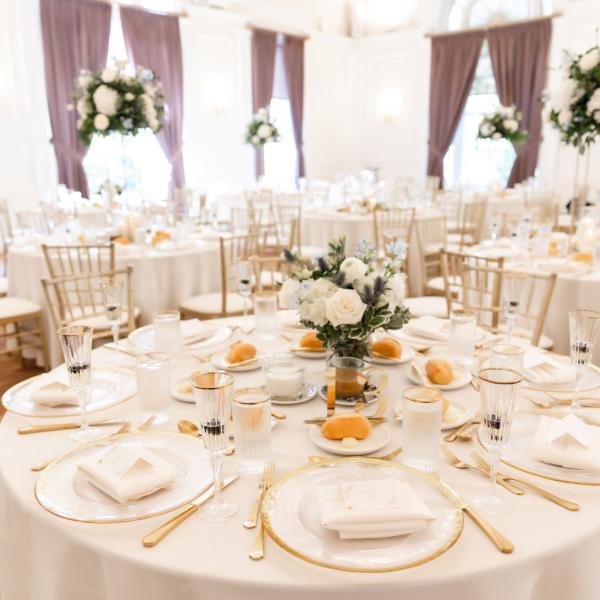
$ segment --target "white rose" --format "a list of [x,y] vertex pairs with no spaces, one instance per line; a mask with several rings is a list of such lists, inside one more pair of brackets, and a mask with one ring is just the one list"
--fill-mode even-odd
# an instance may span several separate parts
[[92,81],[92,77],[88,74],[83,74],[78,77],[77,84],[81,89],[87,89],[87,88]]
[[110,123],[108,118],[105,114],[99,113],[94,119],[94,127],[99,131],[103,131],[107,129]]
[[159,123],[157,119],[155,118],[151,118],[148,123],[149,127],[154,131],[157,131],[159,128]]
[[570,108],[571,104],[579,98],[581,97],[582,90],[578,90],[578,82],[571,79],[565,79],[554,90],[551,97],[550,104],[553,109],[559,112],[566,108]]
[[265,139],[269,137],[271,134],[271,129],[268,124],[263,124],[258,127],[257,133],[258,137]]
[[504,119],[502,123],[505,129],[510,132],[516,132],[518,129],[518,122],[514,119]]
[[367,308],[355,290],[339,289],[335,293],[326,300],[326,313],[328,321],[335,327],[346,324],[356,324],[361,320],[365,310]]
[[570,124],[572,120],[573,116],[572,110],[564,109],[559,112],[558,117],[558,122],[559,124],[564,126]]
[[296,308],[298,305],[298,293],[300,288],[300,284],[296,279],[289,278],[284,281],[278,295],[280,307],[286,309]]
[[502,135],[498,132],[494,132],[491,137],[496,140],[501,139],[502,139]]
[[385,288],[391,290],[394,294],[400,304],[404,300],[406,291],[406,276],[402,273],[395,273],[388,281]]
[[82,117],[84,117],[88,115],[90,111],[90,106],[88,101],[87,98],[81,97],[77,102],[76,107],[78,114]]
[[597,48],[592,48],[585,53],[581,58],[579,62],[579,66],[582,72],[586,72],[591,70],[597,66],[600,62],[600,50]]
[[252,144],[256,145],[259,144],[260,140],[260,139],[257,135],[253,135],[251,139]]
[[487,122],[485,122],[481,125],[480,129],[480,133],[484,136],[488,136],[492,134],[493,128],[491,124]]
[[116,79],[117,73],[116,71],[110,68],[105,68],[102,72],[101,74],[101,78],[103,82],[107,83],[111,83],[112,82]]
[[498,113],[503,116],[509,117],[513,115],[514,111],[514,107],[510,106],[503,106],[501,105],[498,110]]
[[342,262],[340,266],[340,270],[344,273],[346,282],[351,282],[362,277],[367,273],[368,267],[364,262],[359,259],[355,257],[348,257]]
[[131,92],[127,92],[124,97],[126,98],[124,99],[128,101],[132,101],[135,99],[135,95],[132,93]]
[[144,84],[143,87],[145,93],[151,97],[154,97],[156,90],[155,86],[154,86],[150,84]]
[[112,117],[117,111],[119,96],[116,90],[103,85],[100,85],[95,91],[93,95],[93,100],[97,110],[99,112]]

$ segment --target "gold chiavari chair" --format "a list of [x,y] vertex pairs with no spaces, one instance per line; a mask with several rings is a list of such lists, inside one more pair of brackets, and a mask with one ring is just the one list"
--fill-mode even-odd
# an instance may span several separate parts
[[62,276],[74,276],[115,270],[115,250],[114,243],[91,244],[79,243],[68,245],[51,245],[43,244],[42,248],[46,265],[50,278],[54,278]]
[[415,221],[415,208],[390,208],[388,209],[377,209],[373,211],[373,223],[375,244],[378,251],[378,256],[385,256],[385,245],[390,241],[402,241],[409,245]]
[[302,255],[301,232],[302,206],[299,202],[290,203],[286,203],[278,202],[273,207],[274,216],[275,220],[277,245],[282,248],[286,248]]
[[459,231],[460,225],[460,221],[461,209],[463,201],[463,196],[461,191],[442,191],[437,194],[435,202],[435,208],[445,216],[447,229],[448,233],[455,233]]
[[221,277],[221,292],[196,295],[181,302],[179,309],[183,315],[205,319],[242,315],[244,310],[244,298],[237,293],[239,282],[237,267],[239,262],[250,259],[259,254],[259,234],[251,234],[219,238],[220,271]]
[[415,230],[416,246],[418,250],[420,276],[424,286],[426,295],[435,296],[444,296],[443,278],[441,274],[441,250],[445,248],[447,233],[447,217],[440,215],[415,220]]
[[447,239],[447,247],[462,252],[465,247],[472,246],[478,244],[481,240],[488,202],[487,197],[478,197],[462,202],[459,217],[460,219],[458,231],[448,234]]
[[133,276],[133,267],[129,266],[123,269],[113,270],[75,275],[68,275],[42,279],[42,285],[54,328],[70,325],[85,325],[94,328],[93,338],[97,339],[112,336],[110,326],[106,317],[104,302],[101,285],[104,280],[109,279],[123,280],[124,284],[125,298],[121,321],[121,334],[127,334],[134,330],[139,312],[134,305]]
[[7,272],[8,251],[12,240],[12,225],[7,200],[3,198],[0,201],[0,255],[2,259],[2,277],[0,277],[0,297],[5,296],[8,290],[8,280],[6,276]]
[[38,234],[49,234],[49,225],[45,213],[40,210],[22,210],[17,212],[16,213],[16,220],[19,228],[23,230],[31,230]]

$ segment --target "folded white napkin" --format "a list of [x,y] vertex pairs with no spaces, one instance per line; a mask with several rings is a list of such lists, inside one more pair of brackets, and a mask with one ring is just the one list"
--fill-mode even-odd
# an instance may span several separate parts
[[430,316],[423,316],[409,321],[409,323],[405,326],[405,330],[409,333],[416,336],[439,341],[448,341],[449,337],[449,329],[448,320]]
[[148,449],[142,447],[130,448],[115,446],[108,450],[103,456],[83,461],[76,466],[85,475],[92,484],[121,504],[147,496],[163,488],[173,486],[178,470],[169,462],[164,460]]
[[180,321],[180,331],[181,339],[185,341],[194,338],[203,334],[207,334],[208,332],[204,324],[198,319],[194,318],[195,319],[191,319]]
[[529,381],[538,385],[542,384],[559,385],[573,382],[575,379],[575,375],[571,367],[555,359],[551,355],[535,350],[529,350],[524,354],[523,361],[523,376]]
[[559,419],[541,415],[537,430],[527,453],[535,460],[574,469],[581,469],[591,471],[600,471],[600,430],[596,427],[590,426],[574,415],[569,415],[563,418]]
[[324,528],[337,531],[341,539],[360,539],[389,537],[408,534],[426,527],[435,517],[419,497],[414,492],[409,484],[390,479],[373,480],[345,482],[337,485],[319,487],[317,492],[322,524]]
[[57,381],[53,381],[45,385],[36,388],[31,391],[30,398],[35,404],[52,407],[65,406],[77,406],[79,401],[73,389],[61,382]]

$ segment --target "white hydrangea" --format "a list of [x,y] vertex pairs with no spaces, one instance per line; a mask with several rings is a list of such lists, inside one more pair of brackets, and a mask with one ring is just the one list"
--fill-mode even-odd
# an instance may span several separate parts
[[285,280],[279,292],[279,303],[280,307],[290,309],[298,307],[298,293],[300,289],[300,283],[294,279],[290,278]]
[[143,87],[145,93],[153,99],[156,93],[156,88],[154,85],[150,84],[144,84]]
[[86,73],[85,73],[81,75],[80,75],[77,80],[77,84],[80,89],[86,90],[89,86],[92,81],[92,78],[90,74]]
[[571,79],[565,79],[556,87],[552,94],[550,101],[550,105],[555,111],[559,112],[562,110],[570,108],[572,104],[578,100],[584,92],[578,88],[578,82]]
[[271,128],[268,124],[264,123],[260,125],[257,131],[257,134],[259,138],[265,139],[271,136]]
[[491,137],[495,140],[502,139],[502,134],[498,132],[494,132]]
[[518,122],[514,119],[504,119],[502,123],[504,128],[509,132],[516,132],[518,129]]
[[585,53],[581,58],[579,62],[579,66],[582,72],[586,72],[591,70],[597,66],[600,62],[600,50],[597,48],[592,48]]
[[558,123],[563,126],[569,125],[572,121],[573,115],[572,111],[568,109],[564,109],[559,112],[558,117]]
[[125,99],[126,100],[131,102],[132,101],[135,99],[135,95],[133,93],[129,92],[127,92],[124,97]]
[[78,114],[82,117],[86,117],[91,111],[90,103],[86,97],[80,97],[77,102],[76,107]]
[[93,95],[93,100],[98,112],[110,116],[115,115],[118,107],[119,95],[117,91],[105,85],[100,85],[95,91]]
[[405,297],[406,291],[406,279],[404,273],[396,273],[389,279],[386,285],[386,290],[391,290],[396,298],[398,304],[402,303]]
[[480,131],[481,135],[485,136],[489,136],[494,131],[494,127],[489,123],[485,122],[481,124]]
[[106,68],[101,72],[101,77],[102,81],[106,83],[110,83],[114,81],[117,77],[117,73],[114,69],[110,68]]
[[251,137],[252,144],[258,144],[260,142],[260,138],[256,135],[255,135]]
[[367,273],[368,267],[363,261],[355,257],[348,257],[340,264],[340,269],[344,274],[347,282],[352,282],[363,277]]
[[110,123],[107,115],[100,113],[95,116],[94,121],[94,127],[99,131],[104,131],[108,128]]

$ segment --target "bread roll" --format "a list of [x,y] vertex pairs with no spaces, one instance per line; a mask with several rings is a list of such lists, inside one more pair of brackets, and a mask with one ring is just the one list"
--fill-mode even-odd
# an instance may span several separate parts
[[397,341],[389,337],[385,337],[375,341],[371,345],[372,351],[384,357],[392,359],[400,359],[403,351],[401,344]]
[[317,334],[315,331],[311,331],[300,338],[299,343],[299,347],[304,348],[319,350],[324,350],[324,346],[322,341],[317,338]]
[[426,362],[425,367],[427,376],[432,383],[440,385],[446,385],[451,383],[453,379],[453,371],[449,362],[442,359],[431,359]]
[[256,356],[257,351],[255,346],[249,343],[238,342],[232,346],[226,357],[227,362],[230,364],[235,364],[252,359]]
[[336,415],[328,419],[321,427],[321,433],[325,438],[333,440],[340,440],[351,437],[360,440],[367,438],[371,429],[371,423],[364,416],[357,413]]
[[594,258],[591,252],[580,252],[576,254],[573,257],[575,261],[585,263],[592,263]]

